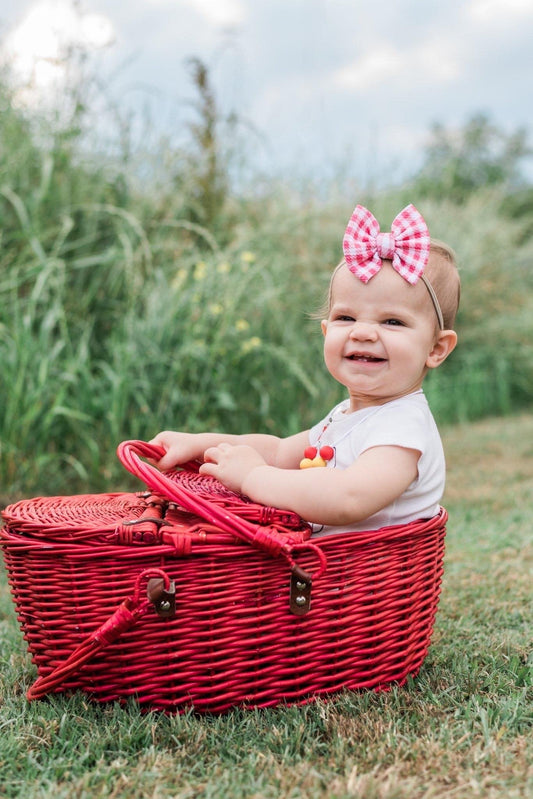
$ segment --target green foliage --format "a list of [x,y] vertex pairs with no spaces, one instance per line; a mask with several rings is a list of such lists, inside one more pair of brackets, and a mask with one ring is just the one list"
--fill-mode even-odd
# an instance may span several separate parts
[[[24,114],[16,105],[8,88],[1,86],[0,155],[0,353],[3,375],[0,409],[0,481],[2,496],[92,488],[97,491],[125,478],[113,452],[124,438],[150,438],[161,428],[249,430],[288,434],[309,426],[342,396],[323,366],[320,327],[311,317],[325,295],[331,269],[339,260],[342,231],[354,201],[367,202],[363,195],[343,202],[313,198],[308,189],[299,194],[275,183],[257,182],[252,193],[231,189],[231,148],[225,138],[238,124],[221,118],[205,66],[195,59],[190,65],[198,97],[188,147],[174,147],[162,140],[155,152],[133,152],[126,130],[120,129],[124,148],[116,155],[88,149],[88,106],[74,96],[71,116],[60,123]],[[371,198],[373,211],[386,223],[407,200],[420,204],[435,236],[451,243],[459,253],[464,298],[458,320],[460,345],[447,364],[428,378],[427,390],[439,421],[447,422],[509,412],[529,404],[533,384],[531,242],[532,215],[527,191],[509,193],[504,185],[471,188],[455,203],[454,193],[429,195],[417,181],[399,190],[389,190]],[[470,150],[484,163],[487,141],[494,132],[482,118],[468,137]],[[526,145],[517,140],[499,159],[511,173]]]
[[506,134],[496,127],[485,114],[475,114],[459,131],[453,131],[438,123],[432,127],[432,139],[426,150],[425,163],[415,181],[415,187],[423,196],[439,198],[443,196],[456,203],[463,203],[475,192],[486,187],[504,185],[515,186],[521,182],[521,170],[523,159],[533,156],[533,151],[527,141],[527,130],[520,129],[511,134]]
[[221,119],[212,87],[208,70],[205,64],[197,58],[191,58],[189,62],[193,83],[199,98],[196,107],[198,120],[190,123],[189,128],[195,146],[191,154],[188,170],[192,185],[189,198],[192,220],[215,232],[218,238],[228,241],[220,222],[223,218],[229,191],[229,177],[227,173],[228,165],[223,153],[220,135]]
[[511,220],[501,212],[503,189],[496,188],[476,191],[460,208],[451,202],[434,200],[423,208],[430,228],[438,238],[451,242],[458,253],[462,287],[462,300],[457,322],[459,345],[445,366],[429,375],[427,382],[427,392],[437,415],[443,420],[464,420],[509,413],[529,405],[533,383],[533,352],[530,345],[533,335],[533,241],[525,234],[531,223],[531,217],[523,214]]

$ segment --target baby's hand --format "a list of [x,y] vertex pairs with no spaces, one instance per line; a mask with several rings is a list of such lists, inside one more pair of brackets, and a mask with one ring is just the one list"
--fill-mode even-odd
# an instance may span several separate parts
[[171,431],[163,431],[156,435],[149,443],[161,447],[165,450],[165,455],[159,460],[154,463],[162,471],[168,470],[175,466],[197,459],[202,459],[203,455],[203,447],[198,435]]
[[245,479],[254,467],[266,465],[264,458],[253,448],[245,445],[231,445],[227,443],[222,443],[217,446],[208,448],[204,454],[204,463],[200,468],[200,473],[214,476],[228,488],[238,493],[242,493],[242,486]]

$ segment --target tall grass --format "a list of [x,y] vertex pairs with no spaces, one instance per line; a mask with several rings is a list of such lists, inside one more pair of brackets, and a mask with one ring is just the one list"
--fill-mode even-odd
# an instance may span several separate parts
[[[368,202],[385,224],[406,201],[418,202],[408,186],[368,198],[362,195],[327,200],[264,182],[247,195],[232,193],[227,175],[216,135],[216,112],[211,94],[200,86],[203,114],[195,130],[194,155],[162,143],[140,169],[137,154],[126,148],[119,158],[84,150],[78,123],[44,133],[17,110],[7,89],[1,89],[4,111],[0,128],[0,362],[3,370],[0,403],[0,492],[3,497],[104,488],[124,480],[113,451],[123,438],[149,438],[162,428],[253,430],[289,434],[309,425],[342,395],[322,366],[320,327],[309,316],[320,304],[333,266],[338,262],[344,224],[355,202]],[[533,383],[532,245],[528,238],[531,214],[513,219],[503,213],[504,190],[477,191],[461,208],[442,200],[424,200],[421,205],[434,235],[450,242],[459,254],[463,285],[463,302],[458,321],[460,346],[451,359],[428,380],[427,390],[438,419],[444,423],[515,411],[529,402]],[[209,168],[217,170],[216,204],[209,197],[209,213],[200,214]]]

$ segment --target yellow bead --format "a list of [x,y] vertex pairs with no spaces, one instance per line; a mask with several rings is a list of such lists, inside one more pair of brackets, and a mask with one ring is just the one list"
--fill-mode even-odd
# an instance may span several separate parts
[[308,458],[305,458],[300,461],[299,467],[300,469],[304,469],[309,468],[315,466],[314,461]]
[[322,457],[318,456],[313,460],[312,465],[314,467],[324,467],[326,466],[326,462]]

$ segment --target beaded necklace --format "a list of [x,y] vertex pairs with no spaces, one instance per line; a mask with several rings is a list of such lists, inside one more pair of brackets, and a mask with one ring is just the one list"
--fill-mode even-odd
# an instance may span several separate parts
[[[325,467],[328,461],[332,460],[335,453],[333,447],[325,445],[319,448],[314,446],[308,446],[304,451],[304,458],[300,461],[299,468],[303,469],[315,467]],[[317,443],[319,445],[322,437],[333,420],[333,416],[330,416],[319,435]]]

